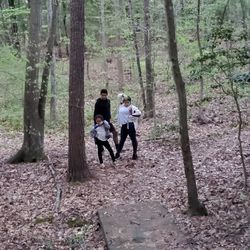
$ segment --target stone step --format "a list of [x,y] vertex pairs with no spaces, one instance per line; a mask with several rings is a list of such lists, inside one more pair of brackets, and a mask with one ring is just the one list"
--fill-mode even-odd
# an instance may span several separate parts
[[191,249],[188,245],[185,237],[176,225],[171,215],[163,205],[155,201],[150,201],[141,203],[121,205],[114,206],[98,210],[99,219],[105,236],[105,240],[107,244],[107,248],[110,250],[145,250],[184,249]]

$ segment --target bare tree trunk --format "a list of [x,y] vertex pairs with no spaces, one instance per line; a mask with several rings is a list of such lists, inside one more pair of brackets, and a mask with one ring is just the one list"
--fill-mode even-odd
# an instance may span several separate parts
[[149,0],[144,0],[144,19],[145,25],[144,34],[145,50],[145,54],[146,74],[146,101],[147,99],[146,106],[146,117],[150,117],[151,119],[154,115],[154,111],[155,107],[154,102],[154,80],[151,57],[151,36],[150,19],[149,4]]
[[57,57],[61,59],[63,56],[62,48],[62,44],[61,37],[62,37],[61,32],[62,34],[61,29],[61,16],[62,12],[61,7],[61,2],[59,2],[58,10],[57,25],[56,43],[57,49]]
[[[198,0],[197,3],[197,24],[196,28],[197,36],[197,40],[199,51],[200,56],[202,59],[203,53],[201,44],[200,35],[200,14],[201,0]],[[203,65],[203,61],[201,60],[200,64],[201,70],[199,78],[200,78],[200,101],[201,99],[201,102],[204,97],[204,82],[202,74]]]
[[105,16],[105,12],[104,14],[105,8],[105,0],[100,0],[100,4],[101,20],[101,32],[100,30],[101,36],[102,48],[104,49],[104,53],[103,70],[103,78],[105,82],[105,83],[107,90],[109,86],[108,73],[108,67],[106,59],[106,49],[107,45],[106,38],[106,31]]
[[68,167],[67,178],[69,182],[83,181],[90,177],[90,173],[87,165],[85,148],[84,125],[84,1],[80,0],[71,0],[70,11],[70,15],[71,19],[70,24],[70,62],[69,85],[69,140],[68,163]]
[[131,25],[133,33],[133,37],[134,45],[136,56],[137,70],[138,68],[139,83],[141,90],[141,94],[143,105],[143,110],[146,111],[146,100],[145,91],[143,83],[142,73],[140,59],[139,49],[138,44],[136,32],[136,25],[135,23],[133,11],[132,4],[131,0],[128,0],[129,8],[129,14],[131,21]]
[[44,134],[45,114],[45,107],[47,94],[48,86],[48,82],[50,70],[50,66],[53,58],[53,50],[56,36],[57,16],[58,0],[51,0],[53,1],[52,6],[52,19],[50,24],[49,25],[49,31],[47,43],[47,49],[45,61],[45,65],[43,70],[41,87],[39,103],[39,115],[42,121],[43,126],[42,127],[42,135],[44,138]]
[[[120,33],[121,33],[119,24],[121,20],[123,17],[122,4],[120,0],[115,0],[113,1],[115,14],[116,26],[116,45],[119,49],[121,45],[121,40]],[[117,67],[118,71],[118,85],[119,91],[122,91],[124,86],[123,67],[122,55],[119,51],[116,56]]]
[[179,114],[180,132],[181,146],[185,173],[187,181],[188,201],[188,212],[192,215],[207,215],[206,207],[199,202],[194,170],[190,145],[188,132],[187,115],[187,105],[185,88],[185,84],[182,78],[179,65],[176,39],[175,28],[174,16],[172,0],[165,0],[165,8],[167,20],[168,28],[169,50],[169,56],[172,63],[172,70],[177,90],[178,97],[179,101]]
[[24,101],[24,139],[22,147],[8,162],[10,163],[29,162],[35,162],[44,158],[44,152],[43,148],[44,144],[42,132],[43,130],[42,126],[43,126],[38,107],[40,95],[38,77],[39,73],[39,69],[37,66],[39,62],[40,52],[40,48],[39,44],[40,40],[41,18],[41,0],[30,0],[29,33],[29,41],[27,57],[26,74],[25,86]]
[[[67,24],[66,19],[67,21],[67,5],[65,1],[63,0],[62,2],[63,18],[63,26],[65,35],[67,39],[69,38]],[[69,46],[67,41],[65,45],[66,53],[67,57],[69,57]]]
[[55,74],[55,70],[56,60],[54,52],[53,51],[51,65],[50,65],[51,89],[50,109],[50,120],[52,121],[56,121],[57,117],[57,83]]
[[244,182],[244,188],[247,189],[248,185],[248,176],[246,168],[244,156],[243,151],[243,149],[241,137],[242,127],[243,125],[242,114],[239,103],[238,98],[239,96],[237,88],[235,89],[234,90],[233,81],[230,80],[231,89],[236,106],[238,114],[239,122],[238,120],[239,125],[238,130],[238,136],[239,148],[242,165],[243,170]]
[[[50,64],[50,75],[51,89],[50,108],[50,121],[52,121],[52,122],[56,120],[56,88],[57,82],[56,84],[55,69],[55,64],[56,62],[54,50],[54,46],[53,44],[52,52],[52,56]],[[53,0],[48,0],[48,20],[49,32],[52,26],[52,21],[56,22],[54,23],[53,24],[53,29],[56,29],[58,21],[57,20],[58,15],[57,11],[58,9],[59,3],[56,9],[53,6]],[[53,20],[53,10],[56,11],[55,16],[56,14],[56,20]],[[54,45],[56,41],[56,37],[54,37]],[[55,34],[57,34],[57,31],[55,31]]]
[[[13,22],[12,20],[11,29],[11,33],[10,31],[11,35],[10,36],[12,41],[11,41],[13,48],[16,50],[17,54],[15,55],[20,56],[20,43],[19,39],[18,28],[17,19],[15,15],[13,15],[12,18]],[[15,1],[13,0],[8,0],[9,6],[10,8],[15,9]]]

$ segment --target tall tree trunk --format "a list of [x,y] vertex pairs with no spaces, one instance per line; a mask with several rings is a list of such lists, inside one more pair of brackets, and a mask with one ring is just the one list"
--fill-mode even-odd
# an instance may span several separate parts
[[106,36],[106,32],[105,15],[105,0],[100,0],[100,4],[101,22],[101,28],[100,32],[101,34],[101,38],[102,48],[104,49],[104,53],[103,70],[103,78],[105,82],[105,83],[107,90],[109,86],[108,73],[108,67],[106,59],[106,49],[107,45]]
[[56,0],[52,0],[52,17],[51,22],[49,25],[49,31],[47,43],[47,50],[45,60],[45,65],[43,70],[41,87],[39,103],[39,114],[42,121],[43,126],[42,127],[42,135],[44,138],[44,134],[45,114],[45,109],[46,101],[48,86],[48,82],[50,70],[50,66],[53,58],[53,50],[56,36],[57,16],[58,1]]
[[55,69],[56,61],[55,54],[53,51],[52,58],[52,59],[50,67],[50,73],[51,91],[50,108],[50,121],[56,121],[57,117],[57,83],[55,73]]
[[178,97],[179,103],[179,115],[180,133],[181,145],[185,174],[187,180],[188,202],[188,210],[191,215],[207,215],[206,207],[199,202],[197,190],[194,170],[189,140],[187,118],[187,104],[186,97],[185,84],[182,78],[178,60],[178,56],[176,39],[175,28],[174,16],[172,0],[165,0],[165,9],[167,20],[168,28],[169,50],[169,56],[172,63],[172,70],[177,90]]
[[[55,66],[56,60],[54,51],[54,47],[53,45],[52,52],[52,56],[50,64],[50,77],[51,89],[50,108],[50,120],[51,122],[55,121],[57,117],[56,110],[56,90],[57,84],[55,74]],[[53,31],[55,28],[54,45],[56,44],[56,43],[58,32],[57,33],[58,19],[58,9],[59,5],[58,1],[57,4],[56,9],[53,5],[54,3],[53,1],[55,0],[48,0],[48,22],[49,30],[48,30],[50,33],[50,30],[53,26]],[[53,20],[53,9],[56,16],[55,20],[54,18]],[[51,23],[54,21],[56,23]]]
[[[67,2],[66,4],[65,0],[62,1],[63,18],[63,26],[65,37],[68,39],[69,38],[67,24]],[[69,48],[68,41],[66,41],[65,46],[66,54],[68,58],[69,55]]]
[[152,59],[151,46],[151,34],[150,21],[149,0],[144,0],[144,19],[145,25],[144,34],[145,50],[145,54],[146,74],[146,101],[147,99],[146,106],[146,117],[148,117],[152,118],[154,115],[155,108],[154,101],[154,81],[152,63],[151,57]]
[[44,154],[43,147],[44,145],[42,133],[42,120],[40,116],[38,107],[40,94],[38,78],[39,70],[37,66],[39,62],[40,52],[39,41],[40,43],[41,16],[41,0],[30,0],[30,8],[29,25],[30,23],[29,32],[29,42],[27,55],[26,74],[25,86],[24,101],[24,139],[22,147],[8,162],[10,163],[27,162],[34,162],[40,160],[44,158]]
[[129,7],[128,10],[131,21],[131,25],[133,34],[133,39],[136,56],[137,70],[138,68],[139,83],[141,90],[141,96],[143,104],[143,110],[146,111],[146,99],[145,92],[142,75],[141,65],[140,60],[140,56],[138,42],[136,32],[136,25],[135,23],[133,11],[132,4],[131,0],[128,0]]
[[[202,59],[203,53],[201,44],[200,33],[200,14],[201,0],[198,0],[197,3],[197,21],[196,26],[197,40],[199,51],[200,56]],[[201,101],[204,97],[204,82],[202,74],[203,64],[202,60],[200,63],[201,70],[199,78],[200,78],[200,99]]]
[[[11,42],[13,47],[16,51],[18,56],[20,56],[20,44],[18,32],[18,27],[16,15],[13,15],[12,18],[11,30],[10,32]],[[8,0],[9,6],[10,8],[15,9],[15,1],[13,0]]]
[[[121,37],[120,33],[121,33],[119,24],[123,18],[122,3],[120,0],[113,0],[115,14],[116,30],[116,46],[118,47],[118,51],[120,49],[121,45]],[[119,91],[122,91],[124,86],[123,67],[123,65],[122,56],[120,52],[117,52],[116,58],[118,73],[118,85]]]
[[78,181],[82,182],[91,176],[87,165],[85,149],[84,126],[84,1],[80,0],[71,0],[70,11],[70,15],[71,19],[70,24],[70,56],[69,89],[69,140],[68,163],[68,167],[67,180],[73,182]]

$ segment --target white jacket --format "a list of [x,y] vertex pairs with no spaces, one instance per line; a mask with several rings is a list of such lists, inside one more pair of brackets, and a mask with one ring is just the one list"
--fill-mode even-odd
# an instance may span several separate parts
[[141,117],[141,112],[136,106],[132,105],[126,107],[122,104],[123,105],[120,105],[118,112],[118,117],[117,115],[119,125],[121,126],[128,123],[133,122],[135,126],[135,129],[139,128],[138,127],[138,123],[140,115]]

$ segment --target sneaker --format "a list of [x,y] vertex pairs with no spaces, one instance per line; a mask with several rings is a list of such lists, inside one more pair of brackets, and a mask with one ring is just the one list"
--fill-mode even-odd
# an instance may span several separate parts
[[105,166],[103,162],[101,165],[100,163],[100,168],[105,168]]
[[120,156],[120,154],[118,153],[115,154],[115,159],[118,159]]
[[116,163],[114,162],[112,162],[111,167],[116,168]]
[[137,154],[133,154],[132,159],[133,160],[137,160],[138,157]]

